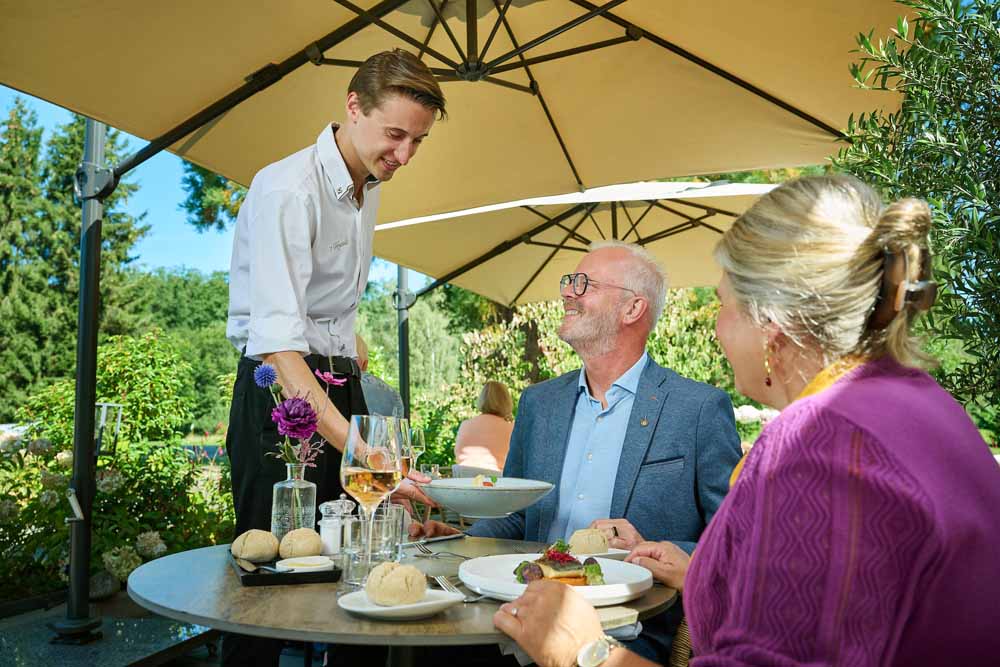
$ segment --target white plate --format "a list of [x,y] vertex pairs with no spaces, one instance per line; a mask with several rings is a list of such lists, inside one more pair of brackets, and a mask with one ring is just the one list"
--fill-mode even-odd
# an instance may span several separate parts
[[314,572],[331,570],[334,565],[333,561],[328,557],[324,556],[310,556],[306,557],[297,557],[281,560],[275,563],[275,569],[281,572]]
[[[499,600],[510,601],[520,596],[526,588],[525,584],[518,583],[513,571],[521,561],[538,559],[541,554],[512,554],[476,558],[463,562],[459,568],[459,576],[465,585],[476,592]],[[653,585],[651,572],[634,564],[598,557],[606,583],[598,586],[575,586],[575,590],[596,607],[619,604],[639,597]]]
[[423,600],[416,603],[394,606],[380,606],[370,601],[364,590],[356,591],[342,596],[338,599],[338,605],[348,612],[381,619],[404,620],[412,620],[430,617],[454,605],[461,604],[464,597],[461,593],[450,593],[442,590],[428,589]]

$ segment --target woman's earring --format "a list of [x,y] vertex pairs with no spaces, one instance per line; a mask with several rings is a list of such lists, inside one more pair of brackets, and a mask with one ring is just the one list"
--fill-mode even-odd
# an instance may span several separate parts
[[771,371],[769,360],[769,352],[765,351],[764,367],[766,372],[765,385],[769,387],[772,386],[772,382]]

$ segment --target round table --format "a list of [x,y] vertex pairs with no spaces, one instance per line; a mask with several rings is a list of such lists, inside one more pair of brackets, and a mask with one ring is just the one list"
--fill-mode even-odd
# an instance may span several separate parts
[[[246,587],[241,585],[229,561],[227,544],[178,553],[153,560],[137,568],[128,579],[128,593],[136,603],[163,616],[228,632],[306,642],[383,645],[393,647],[463,645],[498,643],[510,639],[494,627],[492,618],[500,603],[490,600],[454,606],[431,618],[413,621],[384,621],[355,616],[344,611],[337,605],[337,593],[350,590],[338,584],[285,585]],[[543,544],[499,539],[466,537],[461,539],[429,544],[432,549],[474,557],[505,553],[537,553]],[[638,611],[640,619],[660,613],[670,607],[677,594],[674,590],[656,585],[641,598],[622,605]],[[406,558],[429,575],[455,575],[461,559],[447,558]],[[408,664],[413,656],[405,649],[390,652],[394,664]]]

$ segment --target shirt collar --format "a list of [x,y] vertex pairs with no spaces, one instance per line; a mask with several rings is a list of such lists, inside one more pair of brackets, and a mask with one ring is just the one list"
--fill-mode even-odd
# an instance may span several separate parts
[[[644,351],[636,363],[618,378],[612,385],[612,388],[616,386],[632,394],[636,394],[639,381],[642,373],[649,359],[648,352]],[[578,392],[583,391],[589,393],[584,367],[580,371],[578,382]]]
[[[336,197],[340,200],[353,197],[354,193],[354,186],[352,178],[341,153],[336,143],[334,133],[339,127],[339,123],[332,123],[323,129],[318,138],[316,143],[319,159],[327,176],[334,189]],[[380,182],[370,174],[366,182],[366,192]]]

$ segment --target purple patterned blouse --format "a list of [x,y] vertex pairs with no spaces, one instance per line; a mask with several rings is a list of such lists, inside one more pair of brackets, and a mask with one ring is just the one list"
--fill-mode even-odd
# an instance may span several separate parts
[[928,375],[884,358],[855,367],[826,390],[794,402],[766,427],[749,455],[740,476],[701,539],[687,577],[685,603],[697,666],[790,665],[1000,665],[1000,470],[965,411]]

